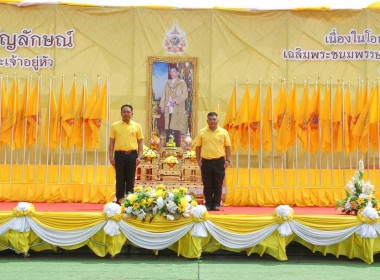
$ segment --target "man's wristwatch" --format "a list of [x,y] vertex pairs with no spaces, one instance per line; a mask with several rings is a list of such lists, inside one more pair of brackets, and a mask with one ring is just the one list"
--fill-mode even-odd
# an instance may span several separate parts
[[226,162],[230,163],[230,160],[228,159],[226,159]]

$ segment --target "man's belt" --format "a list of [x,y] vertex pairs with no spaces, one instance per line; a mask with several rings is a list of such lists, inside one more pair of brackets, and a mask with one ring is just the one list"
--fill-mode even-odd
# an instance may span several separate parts
[[138,151],[136,150],[132,150],[126,151],[118,150],[114,152],[116,152],[126,154],[130,154],[135,153]]

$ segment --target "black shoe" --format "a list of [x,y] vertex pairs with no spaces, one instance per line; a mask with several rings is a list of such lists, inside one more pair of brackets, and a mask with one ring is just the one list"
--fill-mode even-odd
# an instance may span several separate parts
[[220,207],[216,205],[217,206],[213,206],[212,209],[214,211],[220,211]]
[[208,204],[207,203],[205,204],[207,211],[213,210],[212,209],[212,207]]

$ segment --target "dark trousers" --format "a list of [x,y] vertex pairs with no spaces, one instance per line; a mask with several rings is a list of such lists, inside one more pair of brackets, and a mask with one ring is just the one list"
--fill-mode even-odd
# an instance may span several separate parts
[[134,187],[136,167],[137,151],[133,151],[132,153],[128,154],[122,153],[124,152],[115,151],[115,162],[116,184],[116,197],[117,201],[124,197],[128,192],[132,192]]
[[202,164],[201,171],[204,188],[204,197],[206,202],[206,206],[209,207],[219,206],[221,201],[223,181],[225,176],[225,170],[224,166],[225,162],[225,158],[223,156],[222,158],[209,160],[202,158]]

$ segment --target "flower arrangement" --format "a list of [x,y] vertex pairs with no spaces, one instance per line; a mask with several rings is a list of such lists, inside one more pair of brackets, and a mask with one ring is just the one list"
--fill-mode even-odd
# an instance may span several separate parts
[[196,154],[195,151],[188,151],[186,154],[185,158],[191,159],[192,158],[196,158]]
[[133,193],[129,193],[122,202],[125,210],[125,218],[134,217],[139,218],[144,222],[149,215],[150,217],[150,223],[156,215],[162,215],[171,221],[175,219],[179,219],[181,217],[189,218],[192,208],[197,206],[197,203],[194,199],[194,194],[188,194],[188,189],[181,187],[178,189],[174,189],[171,191],[167,190],[164,185],[160,184],[154,189],[150,187],[144,188],[140,186],[136,186]]
[[352,181],[348,181],[345,192],[346,192],[346,198],[337,202],[335,208],[349,215],[351,212],[355,212],[356,215],[361,208],[370,207],[375,208],[377,211],[379,208],[378,203],[374,195],[374,187],[369,181],[365,182],[363,181],[364,167],[363,161],[359,161],[359,170],[355,172],[354,178],[352,176]]
[[175,165],[179,163],[178,159],[174,156],[171,156],[167,157],[164,161],[164,163],[168,164],[171,170],[172,168],[173,170],[174,165]]
[[169,135],[169,140],[166,144],[167,147],[176,147],[176,143],[174,141],[174,137],[173,135]]
[[188,151],[186,154],[185,158],[189,159],[192,164],[195,164],[196,160],[196,155],[195,151]]
[[152,159],[157,157],[157,155],[153,150],[149,149],[144,149],[142,157],[144,159],[146,159],[146,161],[151,162]]

